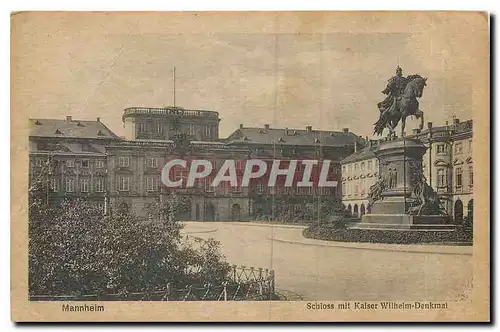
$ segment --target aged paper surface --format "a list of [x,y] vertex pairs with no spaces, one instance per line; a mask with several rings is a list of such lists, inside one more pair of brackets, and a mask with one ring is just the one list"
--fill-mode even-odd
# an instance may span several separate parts
[[12,143],[12,258],[11,269],[12,319],[16,321],[403,321],[489,321],[490,317],[489,24],[488,14],[473,12],[280,12],[130,13],[27,12],[12,14]]

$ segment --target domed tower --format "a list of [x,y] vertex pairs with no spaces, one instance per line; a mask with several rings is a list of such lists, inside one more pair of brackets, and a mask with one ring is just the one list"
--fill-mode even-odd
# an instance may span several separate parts
[[219,126],[219,113],[214,111],[200,110],[192,110],[179,107],[172,107],[168,106],[161,108],[137,107],[132,107],[125,109],[122,118],[125,130],[125,138],[128,140],[147,139],[162,140],[170,140],[175,133],[179,132],[187,134],[190,140],[197,141],[214,141],[218,140]]

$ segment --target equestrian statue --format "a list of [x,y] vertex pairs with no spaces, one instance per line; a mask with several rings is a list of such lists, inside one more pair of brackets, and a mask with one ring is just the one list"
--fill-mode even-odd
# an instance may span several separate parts
[[377,104],[380,114],[379,120],[375,123],[374,134],[381,135],[386,127],[389,131],[389,137],[395,137],[395,129],[400,121],[402,125],[401,130],[401,137],[404,136],[405,123],[408,116],[414,116],[418,119],[421,119],[420,128],[423,129],[424,119],[424,114],[419,108],[419,103],[417,99],[422,97],[427,78],[424,78],[417,74],[404,77],[402,73],[402,69],[398,65],[395,76],[388,80],[386,88],[381,92],[388,96],[382,101]]

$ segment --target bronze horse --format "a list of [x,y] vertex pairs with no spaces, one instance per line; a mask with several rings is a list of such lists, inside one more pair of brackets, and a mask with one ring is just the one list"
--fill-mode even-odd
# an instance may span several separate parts
[[402,124],[401,131],[401,138],[404,134],[406,118],[411,115],[416,117],[417,119],[421,119],[420,128],[421,130],[423,128],[424,120],[424,113],[419,108],[419,103],[417,99],[422,97],[427,78],[424,78],[417,74],[418,75],[409,75],[406,79],[406,84],[402,94],[394,99],[392,106],[386,111],[380,114],[380,118],[375,124],[374,134],[382,135],[384,129],[389,128],[389,136],[394,136],[394,131],[400,120]]

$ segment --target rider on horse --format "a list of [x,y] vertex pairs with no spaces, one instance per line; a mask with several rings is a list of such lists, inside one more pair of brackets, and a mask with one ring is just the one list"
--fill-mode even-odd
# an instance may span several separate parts
[[410,75],[407,77],[402,76],[402,69],[398,66],[396,70],[396,75],[389,80],[386,87],[382,92],[388,96],[382,101],[377,104],[381,116],[375,125],[374,133],[381,136],[384,129],[388,128],[391,136],[394,135],[394,130],[399,121],[402,120],[402,132],[404,129],[404,123],[407,116],[412,115],[422,119],[421,126],[423,125],[423,114],[418,108],[418,103],[417,98],[421,97],[423,88],[425,84],[426,79],[418,75]]
[[402,74],[402,69],[398,66],[396,70],[396,75],[389,79],[386,88],[381,92],[387,96],[384,101],[378,103],[378,107],[381,113],[382,114],[393,109],[397,106],[398,101],[403,93],[407,82],[407,80]]

